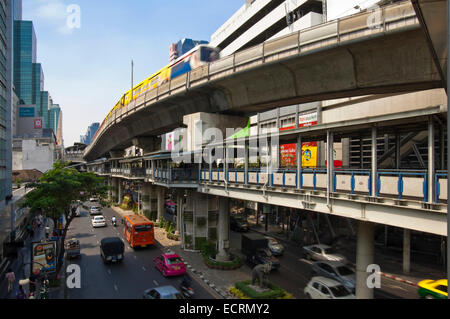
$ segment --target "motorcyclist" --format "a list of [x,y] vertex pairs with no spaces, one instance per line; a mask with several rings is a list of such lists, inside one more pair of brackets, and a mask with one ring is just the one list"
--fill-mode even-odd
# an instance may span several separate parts
[[181,282],[181,286],[188,288],[192,285],[191,284],[192,279],[186,274],[183,279],[182,284]]
[[112,224],[115,225],[116,223],[116,218],[114,215],[112,218]]

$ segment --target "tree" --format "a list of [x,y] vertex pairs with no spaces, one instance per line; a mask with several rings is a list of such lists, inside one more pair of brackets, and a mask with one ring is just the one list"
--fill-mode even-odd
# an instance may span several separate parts
[[35,183],[31,185],[34,189],[25,196],[25,200],[22,206],[29,207],[32,212],[38,211],[42,211],[43,216],[51,218],[56,221],[63,215],[65,216],[66,224],[63,230],[61,243],[59,246],[57,268],[57,273],[61,269],[64,252],[64,241],[70,224],[74,216],[71,210],[73,203],[79,200],[83,202],[94,196],[98,196],[102,204],[105,202],[108,188],[104,182],[104,178],[95,176],[97,175],[87,172],[80,172],[73,168],[69,168],[66,163],[60,162],[56,162],[52,169],[47,172]]

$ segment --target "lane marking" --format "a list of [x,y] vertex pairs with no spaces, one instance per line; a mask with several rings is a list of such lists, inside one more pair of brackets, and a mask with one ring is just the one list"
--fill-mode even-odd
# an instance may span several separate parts
[[111,269],[108,269],[108,274],[111,275],[112,274]]
[[145,271],[146,271],[146,269],[143,265],[142,269]]
[[153,280],[153,283],[157,286],[159,286],[159,283],[155,280]]
[[133,255],[134,259],[137,259],[137,256],[135,254],[134,257]]
[[116,284],[114,284],[114,288],[116,292],[118,292],[118,288]]

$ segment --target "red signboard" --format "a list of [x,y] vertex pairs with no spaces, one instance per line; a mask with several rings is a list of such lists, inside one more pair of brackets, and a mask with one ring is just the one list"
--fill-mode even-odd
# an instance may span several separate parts
[[35,119],[34,122],[34,128],[37,129],[42,129],[43,125],[42,123],[42,119]]

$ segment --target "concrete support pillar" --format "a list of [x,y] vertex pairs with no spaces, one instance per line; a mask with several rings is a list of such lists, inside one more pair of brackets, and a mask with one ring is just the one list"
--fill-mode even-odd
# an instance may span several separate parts
[[244,176],[245,185],[248,185],[248,180],[249,162],[249,143],[246,139],[244,146],[244,165],[245,169]]
[[404,229],[403,238],[403,270],[404,274],[409,274],[410,272],[410,261],[411,253],[410,255],[411,247],[411,234],[409,229]]
[[297,171],[297,189],[301,189],[302,187],[301,183],[302,169],[302,138],[299,134],[297,137],[296,151]]
[[396,154],[395,158],[396,162],[396,169],[400,169],[401,163],[401,151],[400,153],[401,145],[401,138],[399,134],[397,134],[396,137],[396,141],[395,145],[396,149]]
[[163,219],[164,213],[164,207],[165,193],[165,189],[162,187],[158,187],[157,196],[157,222],[161,221]]
[[117,181],[118,179],[118,204],[121,205],[123,200],[124,192],[124,188],[122,179],[118,178]]
[[374,295],[373,288],[369,288],[367,284],[367,280],[369,275],[366,268],[374,262],[374,224],[368,222],[360,221],[358,222],[357,241],[356,264],[356,299],[373,299]]
[[373,126],[372,130],[371,143],[371,170],[372,176],[371,195],[372,197],[376,197],[377,193],[377,128]]
[[152,185],[149,183],[144,183],[142,186],[142,195],[141,199],[142,203],[142,209],[145,215],[146,211],[150,212],[151,210],[151,195]]
[[331,205],[330,198],[331,194],[333,191],[333,178],[334,158],[334,151],[333,147],[334,143],[334,137],[332,132],[328,131],[327,132],[327,205],[330,209],[330,203]]
[[218,252],[216,258],[217,261],[227,261],[231,259],[228,252],[229,246],[230,219],[230,213],[229,198],[221,197],[219,199],[219,210],[218,233]]
[[433,203],[435,199],[435,162],[436,154],[434,145],[435,137],[435,133],[434,129],[433,120],[430,116],[428,124],[428,202]]
[[176,225],[176,229],[175,234],[177,235],[181,233],[182,218],[183,210],[184,193],[181,191],[177,191],[177,195],[176,202],[177,206]]

